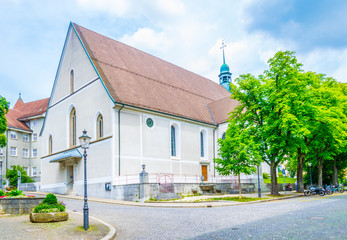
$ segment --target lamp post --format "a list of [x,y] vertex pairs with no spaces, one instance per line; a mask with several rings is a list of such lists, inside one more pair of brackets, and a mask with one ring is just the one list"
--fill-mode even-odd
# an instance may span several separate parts
[[87,131],[85,129],[83,132],[83,135],[79,137],[80,142],[81,146],[84,150],[84,155],[83,153],[84,161],[84,206],[83,208],[84,224],[83,226],[85,230],[88,230],[89,226],[89,212],[87,196],[87,171],[86,167],[87,167],[86,163],[87,157],[86,149],[90,148],[89,147],[90,140],[91,138],[87,135]]
[[0,156],[0,189],[2,190],[3,175],[2,172],[3,156],[3,154],[1,151]]
[[311,169],[312,163],[310,162],[309,161],[308,165],[310,168],[310,183],[312,187],[312,178]]
[[259,170],[259,165],[257,166],[258,178],[258,197],[261,198],[261,193],[260,182],[260,178],[259,173],[260,175]]

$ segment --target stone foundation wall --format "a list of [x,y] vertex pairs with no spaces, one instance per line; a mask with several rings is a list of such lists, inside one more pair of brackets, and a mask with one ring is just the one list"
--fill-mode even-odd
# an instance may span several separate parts
[[5,213],[15,215],[22,214],[26,214],[31,212],[33,208],[39,204],[43,201],[44,197],[35,197],[33,198],[4,198],[0,199],[0,204],[2,208],[2,209]]

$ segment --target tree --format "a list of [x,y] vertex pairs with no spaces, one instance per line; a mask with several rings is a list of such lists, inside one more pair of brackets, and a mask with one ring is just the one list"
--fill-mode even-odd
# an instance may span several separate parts
[[27,173],[24,169],[24,168],[18,165],[19,166],[13,166],[13,169],[7,169],[6,174],[6,178],[9,178],[9,182],[10,186],[17,186],[18,184],[18,171],[22,172],[21,173],[21,183],[29,183],[34,182],[27,174]]
[[242,174],[250,175],[256,171],[256,166],[260,164],[261,160],[259,154],[258,143],[254,141],[254,134],[255,128],[252,126],[244,127],[246,126],[239,126],[239,124],[244,124],[237,121],[238,120],[231,119],[229,122],[228,128],[225,135],[225,139],[219,139],[217,143],[221,146],[218,151],[219,158],[215,158],[214,160],[216,164],[216,170],[222,175],[229,175],[233,174],[238,176],[239,188],[239,196],[241,199],[241,179],[240,175]]
[[4,97],[0,96],[0,147],[5,147],[7,144],[7,139],[5,133],[7,129],[7,120],[5,115],[6,115],[9,109],[9,104]]

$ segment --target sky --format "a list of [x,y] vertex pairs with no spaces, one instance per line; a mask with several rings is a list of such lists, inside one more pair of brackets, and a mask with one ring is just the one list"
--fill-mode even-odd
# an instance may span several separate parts
[[226,62],[230,67],[233,80],[241,74],[250,73],[257,76],[268,68],[267,61],[279,50],[295,51],[298,61],[303,63],[304,70],[323,73],[336,79],[341,82],[347,82],[347,1],[336,0],[209,0],[60,0],[0,0],[0,95],[4,97],[14,106],[20,91],[24,103],[44,98],[50,96],[60,57],[70,21],[141,50],[217,82],[220,67],[223,63],[221,47],[223,39],[227,46],[225,50]]

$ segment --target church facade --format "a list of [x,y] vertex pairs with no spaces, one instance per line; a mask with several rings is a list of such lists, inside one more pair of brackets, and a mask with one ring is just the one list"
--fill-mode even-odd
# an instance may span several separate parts
[[[87,160],[88,196],[107,196],[106,191],[128,185],[139,183],[139,174],[144,166],[149,176],[149,183],[168,183],[196,184],[202,181],[215,182],[219,174],[214,169],[213,158],[217,156],[218,147],[217,139],[222,138],[227,128],[228,114],[238,105],[237,101],[230,99],[229,86],[231,74],[224,58],[224,51],[219,84],[160,59],[82,27],[74,23],[70,23],[51,94],[44,123],[42,129],[41,190],[50,192],[83,194],[83,152],[78,141],[84,128],[91,139]],[[116,196],[109,193],[109,197],[122,199],[122,196]],[[183,192],[190,192],[186,188]]]

